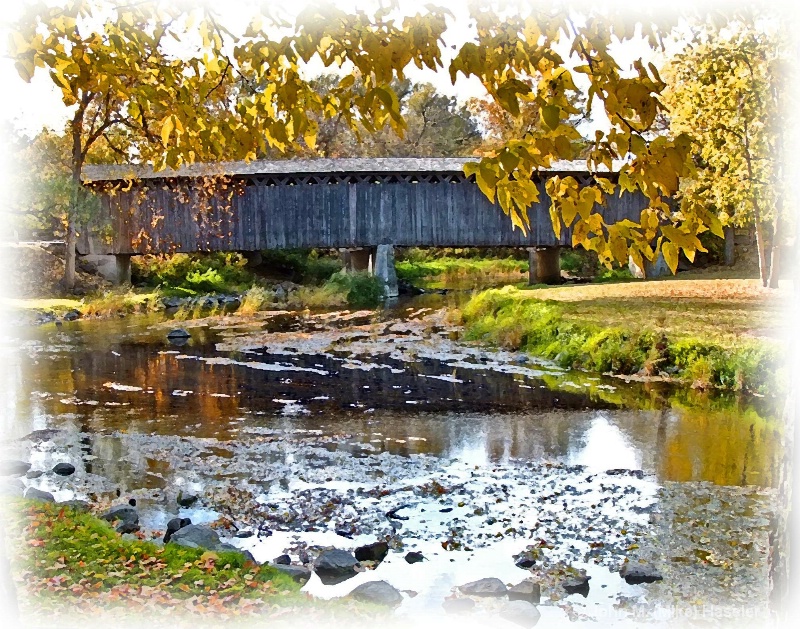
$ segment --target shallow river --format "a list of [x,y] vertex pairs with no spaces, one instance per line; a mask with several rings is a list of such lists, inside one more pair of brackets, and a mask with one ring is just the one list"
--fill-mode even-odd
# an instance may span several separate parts
[[[381,313],[269,313],[249,321],[232,317],[177,323],[158,316],[12,329],[2,358],[6,371],[3,457],[23,458],[44,474],[22,480],[61,499],[78,498],[117,503],[136,497],[144,531],[162,531],[176,514],[200,523],[219,521],[221,536],[265,562],[287,552],[295,564],[329,546],[348,550],[381,539],[393,548],[384,562],[341,583],[326,586],[314,574],[304,590],[322,598],[345,595],[361,582],[384,579],[405,593],[397,618],[446,616],[442,603],[460,584],[494,576],[512,585],[532,576],[542,584],[541,627],[571,619],[575,626],[603,624],[633,625],[644,618],[673,625],[680,621],[764,617],[768,605],[767,540],[780,441],[779,424],[765,401],[727,398],[655,383],[645,384],[563,370],[518,353],[489,350],[461,342],[459,331],[431,310],[436,300],[425,295]],[[629,585],[616,573],[625,558],[653,561],[664,578],[655,584]],[[567,594],[562,581],[577,570],[591,576],[589,592]],[[473,614],[499,624],[496,601],[481,601]],[[176,326],[186,327],[192,335],[185,345],[172,345],[165,334]],[[518,568],[513,557],[526,549],[536,554],[532,570]],[[65,478],[48,471],[61,460],[75,464],[77,473]],[[191,508],[177,507],[178,492],[200,496]],[[408,551],[420,551],[427,560],[413,565],[403,560]]]

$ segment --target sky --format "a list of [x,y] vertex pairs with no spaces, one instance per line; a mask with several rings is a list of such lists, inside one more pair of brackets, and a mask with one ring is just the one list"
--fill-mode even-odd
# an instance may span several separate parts
[[[15,128],[31,136],[44,127],[61,131],[68,118],[68,111],[61,102],[59,93],[47,75],[39,71],[30,83],[22,82],[9,58],[1,57],[0,62],[0,84],[13,87],[13,98],[2,100],[2,113],[1,120],[10,122]],[[451,45],[459,47],[461,43],[472,38],[474,31],[470,26],[465,2],[457,2],[453,0],[438,0],[434,3],[449,8],[455,16],[449,21],[444,51],[444,69],[438,73],[409,66],[407,74],[411,80],[431,82],[442,94],[456,97],[460,102],[485,95],[485,90],[475,77],[466,78],[460,74],[456,85],[452,85],[446,69],[450,59],[455,53]],[[623,68],[629,67],[633,59],[643,57],[646,62],[652,60],[658,64],[659,58],[642,39],[636,39],[616,47]],[[254,5],[250,0],[230,0],[215,6],[226,23],[243,27],[246,23],[245,16],[251,12]],[[426,2],[402,0],[400,4],[404,13],[423,11]],[[336,3],[338,7],[345,9],[375,5],[367,0],[342,0]],[[290,19],[305,3],[279,3],[279,10]],[[593,113],[593,128],[607,128],[607,120],[598,107]],[[326,70],[318,60],[306,68],[307,76],[314,76]],[[5,16],[6,25],[11,23],[20,10],[20,5],[12,5]],[[570,43],[566,41],[559,52],[565,57]],[[577,77],[578,84],[582,77]]]

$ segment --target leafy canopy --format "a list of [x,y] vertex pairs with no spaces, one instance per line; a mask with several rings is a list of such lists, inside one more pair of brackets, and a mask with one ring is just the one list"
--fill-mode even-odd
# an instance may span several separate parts
[[[424,12],[399,17],[399,2],[388,2],[373,12],[360,9],[348,13],[334,5],[308,4],[291,23],[272,14],[255,15],[242,35],[233,34],[209,8],[185,10],[149,3],[115,4],[102,0],[72,0],[60,8],[38,4],[28,10],[12,36],[12,52],[23,79],[43,67],[62,91],[64,104],[81,108],[89,95],[100,95],[96,107],[107,114],[100,126],[122,124],[129,139],[128,153],[161,167],[201,160],[252,159],[270,149],[288,151],[300,143],[315,149],[320,120],[337,118],[352,129],[362,128],[371,133],[389,127],[402,136],[407,126],[393,82],[404,80],[407,66],[444,71],[443,52],[450,11],[428,4]],[[604,262],[653,259],[661,249],[674,271],[680,249],[691,259],[702,247],[697,235],[708,229],[721,236],[721,224],[715,213],[696,203],[675,213],[666,200],[678,191],[679,179],[693,173],[689,158],[693,142],[686,132],[667,137],[653,134],[655,121],[664,108],[665,83],[654,65],[635,61],[632,72],[623,71],[612,52],[613,43],[630,40],[639,31],[656,48],[676,24],[677,15],[639,13],[633,20],[629,6],[615,12],[587,6],[579,19],[565,7],[538,5],[512,15],[499,6],[473,0],[467,5],[475,30],[474,40],[461,43],[446,70],[454,84],[462,77],[477,77],[494,103],[516,117],[531,103],[539,113],[539,124],[465,168],[489,199],[495,199],[516,227],[529,227],[528,209],[540,196],[532,175],[549,167],[554,160],[570,158],[581,137],[571,120],[600,106],[612,124],[608,132],[597,131],[586,153],[592,181],[582,187],[574,178],[548,177],[546,189],[552,200],[551,215],[556,233],[571,226],[574,244],[596,251]],[[650,201],[637,222],[606,223],[599,211],[607,195],[639,189]],[[302,70],[312,62],[343,73],[337,84],[319,94]],[[618,185],[603,175],[622,159]],[[180,54],[168,52],[168,38],[184,44]],[[576,66],[557,51],[565,41]],[[584,101],[575,81],[588,85]],[[732,17],[714,14],[712,18],[723,23]]]

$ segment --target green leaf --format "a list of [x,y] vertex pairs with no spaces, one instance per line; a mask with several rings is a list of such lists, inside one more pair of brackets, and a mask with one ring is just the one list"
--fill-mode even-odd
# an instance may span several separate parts
[[557,105],[547,105],[541,109],[541,117],[543,121],[550,129],[554,130],[559,126],[561,110]]

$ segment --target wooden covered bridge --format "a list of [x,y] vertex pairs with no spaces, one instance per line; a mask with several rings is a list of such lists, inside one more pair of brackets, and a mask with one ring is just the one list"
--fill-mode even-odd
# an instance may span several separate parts
[[[534,281],[554,280],[558,275],[558,246],[571,246],[571,229],[565,227],[557,239],[549,217],[550,200],[540,179],[540,202],[529,209],[531,228],[527,234],[513,228],[509,218],[484,196],[472,179],[465,176],[462,168],[472,158],[317,158],[187,165],[178,169],[153,172],[152,168],[134,165],[85,166],[82,179],[100,195],[103,221],[112,228],[109,245],[83,234],[77,249],[83,255],[111,254],[119,281],[129,277],[130,256],[138,254],[209,251],[255,252],[267,249],[296,248],[339,248],[354,268],[365,267],[371,254],[379,273],[393,272],[393,246],[436,247],[527,247],[530,251]],[[648,201],[640,194],[625,193],[607,198],[606,206],[599,208],[608,223],[628,218],[637,222]],[[584,162],[556,162],[546,175],[571,175],[584,183],[590,178]]]

